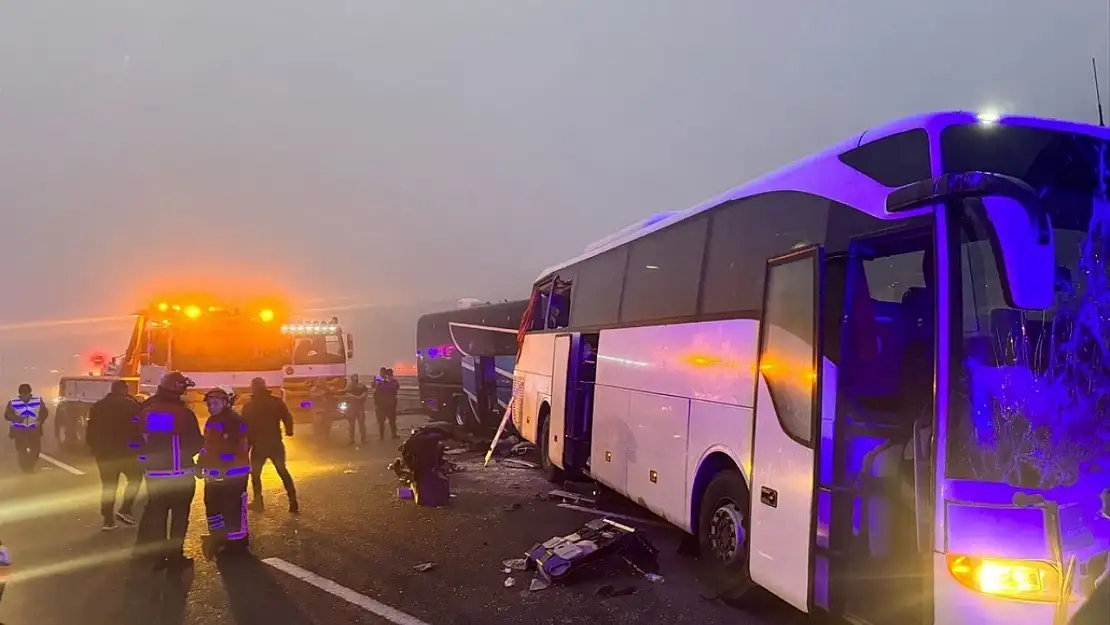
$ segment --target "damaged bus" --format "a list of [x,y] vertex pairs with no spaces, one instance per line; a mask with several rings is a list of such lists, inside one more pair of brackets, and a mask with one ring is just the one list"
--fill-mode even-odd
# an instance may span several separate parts
[[1052,625],[1075,610],[1107,565],[1110,522],[1100,515],[1100,495],[1110,484],[1110,203],[1107,199],[1110,131],[1099,127],[1022,117],[995,118],[957,112],[924,115],[888,124],[683,212],[663,214],[613,235],[539,276],[520,329],[511,418],[524,437],[540,446],[549,477],[584,475],[614,489],[694,536],[722,594],[738,599],[756,585],[799,609],[874,625],[918,623]]

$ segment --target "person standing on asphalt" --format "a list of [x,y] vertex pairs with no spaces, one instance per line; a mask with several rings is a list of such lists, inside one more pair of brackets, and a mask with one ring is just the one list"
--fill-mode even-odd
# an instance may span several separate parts
[[385,423],[389,424],[392,439],[398,439],[396,418],[397,414],[397,397],[399,389],[399,383],[393,375],[392,369],[384,368],[382,379],[375,382],[375,391],[374,396],[376,417],[378,426],[380,440],[385,441]]
[[[116,529],[116,519],[129,527],[137,523],[132,515],[134,505],[142,479],[142,468],[135,454],[142,437],[139,415],[141,409],[137,401],[129,394],[127,384],[123,379],[112,382],[110,393],[95,403],[90,410],[87,428],[86,441],[96,462],[102,486],[101,511],[104,531]],[[120,474],[127,480],[123,500],[118,512],[114,511]]]
[[234,390],[229,387],[218,387],[208,391],[204,399],[210,415],[205,424],[205,446],[197,460],[205,479],[204,498],[209,531],[202,541],[203,553],[209,561],[224,549],[234,548],[244,552],[248,543],[247,520],[247,484],[250,471],[249,446],[246,421],[233,409],[235,398]]
[[42,429],[49,416],[49,412],[41,397],[34,396],[30,384],[21,384],[18,388],[18,395],[7,403],[5,410],[5,419],[9,424],[9,437],[14,441],[19,467],[25,473],[32,473],[41,453]]
[[366,430],[366,405],[369,391],[367,387],[361,383],[358,374],[352,374],[346,392],[348,396],[348,411],[350,419],[349,426],[349,441],[352,446],[356,441],[355,436],[356,424],[358,431],[360,444],[365,445],[367,441]]
[[253,493],[253,500],[250,505],[251,510],[264,511],[261,478],[261,472],[267,460],[271,461],[281,480],[288,496],[290,513],[295,514],[300,513],[295,485],[286,465],[286,452],[282,438],[282,425],[286,436],[293,437],[293,423],[292,416],[284,402],[270,392],[262,378],[255,378],[251,384],[252,396],[243,408],[242,415],[247,424],[247,432],[250,448],[251,482]]
[[137,546],[138,555],[152,554],[156,557],[155,570],[167,569],[172,572],[182,573],[194,563],[184,555],[184,542],[187,531],[191,504],[195,494],[197,476],[194,457],[200,453],[204,442],[195,413],[184,403],[183,394],[195,384],[180,372],[172,371],[164,375],[155,394],[143,404],[139,416],[143,430],[138,459],[142,464],[147,484],[148,500],[139,524]]

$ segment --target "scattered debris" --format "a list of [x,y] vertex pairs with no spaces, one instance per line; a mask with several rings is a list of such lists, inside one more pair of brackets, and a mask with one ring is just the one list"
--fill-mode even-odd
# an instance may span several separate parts
[[559,503],[558,507],[577,511],[603,515],[607,518],[613,518],[626,520],[638,523],[648,524],[666,527],[669,526],[663,522],[622,514],[609,512],[602,510],[565,503]]
[[468,452],[467,448],[450,448],[443,453],[446,455],[460,455]]
[[438,567],[438,564],[434,562],[428,562],[414,566],[413,570],[417,572],[428,572],[434,570]]
[[506,578],[504,582],[504,586],[507,588],[511,588],[511,587],[515,586],[515,578],[511,577]]
[[508,449],[507,455],[512,456],[523,456],[536,447],[528,442],[518,442]]
[[512,569],[505,567],[506,568],[502,568],[502,573],[508,575],[512,573]]
[[520,468],[533,469],[538,468],[536,464],[531,462],[517,459],[507,458],[502,461],[502,463],[515,468]]
[[550,498],[559,499],[564,502],[579,503],[595,504],[597,500],[563,490],[556,489],[548,492],[547,495]]
[[521,509],[522,505],[521,503],[512,503],[514,504],[507,505],[502,507],[502,510],[506,512],[512,512]]
[[546,541],[535,545],[527,552],[527,566],[534,566],[540,575],[556,583],[568,580],[576,571],[591,568],[618,555],[623,561],[633,566],[641,575],[646,575],[643,569],[655,569],[658,551],[643,534],[633,528],[606,518],[598,518],[584,525],[572,534],[553,537]]
[[596,594],[605,598],[625,596],[631,595],[636,593],[638,589],[633,586],[625,586],[617,588],[609,584],[607,584],[600,587],[596,590]]
[[529,589],[531,592],[535,592],[543,590],[547,588],[551,585],[551,581],[540,574],[537,573],[531,581]]
[[414,493],[412,488],[408,486],[400,486],[397,490],[397,495],[398,499],[403,500],[412,500],[414,497]]
[[657,574],[653,573],[647,573],[643,576],[648,582],[655,583],[663,583],[664,579],[663,577]]
[[508,559],[503,561],[503,566],[512,570],[522,571],[527,570],[527,558],[515,558],[513,559]]

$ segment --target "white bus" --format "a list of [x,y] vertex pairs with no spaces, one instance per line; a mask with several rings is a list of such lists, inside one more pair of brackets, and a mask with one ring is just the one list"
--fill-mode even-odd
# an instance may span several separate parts
[[1106,128],[1029,118],[990,118],[959,112],[924,115],[886,125],[685,211],[664,214],[609,237],[539,276],[522,326],[511,417],[522,436],[540,445],[549,475],[586,474],[693,534],[727,597],[737,598],[759,585],[805,613],[828,613],[856,623],[1019,624],[1050,625],[1074,610],[1105,565],[1110,528],[1099,516],[1099,493],[1110,485],[1110,207]]

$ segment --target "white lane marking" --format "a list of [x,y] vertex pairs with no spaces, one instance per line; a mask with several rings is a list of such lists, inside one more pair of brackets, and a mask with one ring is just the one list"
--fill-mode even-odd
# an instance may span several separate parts
[[262,560],[266,564],[293,577],[363,609],[397,625],[430,625],[423,621],[341,585],[333,581],[306,570],[279,558],[267,558]]
[[83,471],[44,453],[40,453],[40,458],[69,473],[79,476],[87,475],[84,471]]
[[577,511],[590,513],[609,518],[617,518],[639,523],[648,524],[665,527],[670,525],[655,520],[616,513],[609,512],[602,510],[578,506],[572,504],[560,503],[558,507]]

